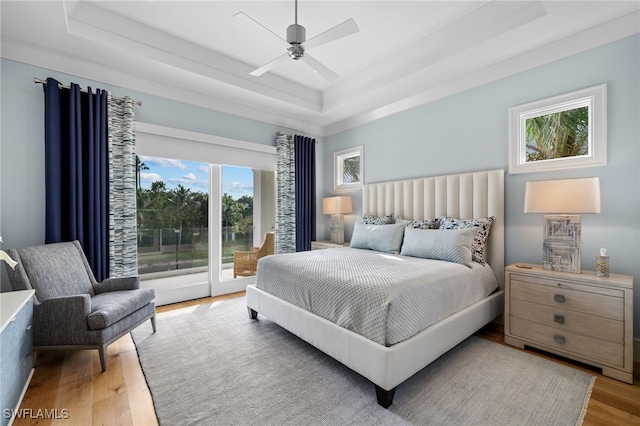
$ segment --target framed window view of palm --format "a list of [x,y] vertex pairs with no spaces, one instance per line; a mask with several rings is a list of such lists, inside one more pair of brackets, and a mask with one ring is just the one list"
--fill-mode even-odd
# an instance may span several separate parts
[[511,174],[605,165],[607,161],[606,150],[606,84],[600,85],[513,107],[509,111],[509,133],[510,137],[509,150],[509,170]]
[[356,189],[361,187],[364,181],[364,152],[362,144],[359,146],[339,151],[334,153],[334,190],[343,190]]

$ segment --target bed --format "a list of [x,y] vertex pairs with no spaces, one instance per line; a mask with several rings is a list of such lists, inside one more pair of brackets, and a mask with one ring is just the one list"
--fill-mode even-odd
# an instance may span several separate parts
[[[373,382],[378,403],[387,409],[392,403],[396,387],[482,327],[502,314],[504,305],[504,170],[491,170],[478,172],[368,184],[363,186],[363,212],[373,217],[383,217],[391,213],[395,217],[415,221],[446,217],[461,219],[493,218],[483,255],[487,265],[481,267],[474,262],[471,267],[440,260],[420,259],[421,263],[433,263],[438,271],[449,268],[464,274],[471,268],[485,278],[489,275],[494,284],[476,285],[476,275],[464,278],[475,287],[482,287],[485,294],[477,295],[450,311],[441,310],[416,329],[413,319],[407,318],[404,307],[393,314],[389,308],[384,314],[402,327],[395,331],[371,318],[365,318],[363,326],[344,321],[344,313],[331,295],[337,291],[336,282],[343,280],[332,273],[323,272],[323,268],[346,269],[341,259],[351,258],[351,254],[365,256],[355,262],[369,262],[364,269],[373,269],[375,264],[404,263],[406,270],[416,270],[419,264],[412,257],[397,253],[385,253],[355,248],[323,250],[325,253],[311,252],[273,256],[271,261],[261,260],[256,285],[247,286],[247,307],[251,318],[257,319],[258,312]],[[302,296],[299,288],[312,275],[327,275],[326,295]],[[292,270],[300,269],[295,262],[308,259],[316,270],[294,279]],[[274,283],[291,279],[293,296],[277,293]],[[415,292],[415,283],[423,279],[416,271],[404,286]],[[334,312],[312,312],[318,305],[332,305]],[[360,306],[357,316],[376,309]],[[422,300],[414,293],[409,293],[411,301]],[[466,231],[458,231],[461,237],[467,236]],[[385,306],[397,305],[395,300]],[[358,277],[362,273],[350,273]],[[412,231],[406,234],[417,235]]]

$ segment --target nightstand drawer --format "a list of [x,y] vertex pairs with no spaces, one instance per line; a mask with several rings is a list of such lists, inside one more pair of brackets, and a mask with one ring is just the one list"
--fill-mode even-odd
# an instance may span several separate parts
[[560,308],[538,304],[516,299],[511,300],[511,318],[517,318],[556,328],[559,331],[575,333],[612,342],[622,342],[624,339],[624,326],[622,321],[605,318]]
[[543,305],[561,308],[591,314],[595,312],[600,316],[620,321],[624,320],[624,293],[621,291],[586,285],[582,285],[577,289],[572,289],[576,285],[566,281],[527,277],[513,274],[511,277],[510,298],[524,300]]
[[510,331],[512,335],[526,340],[536,347],[535,343],[558,350],[567,354],[592,359],[611,366],[620,367],[624,366],[624,345],[606,341],[596,338],[573,333],[563,330],[559,330],[555,327],[542,325],[515,317],[511,317],[510,326]]

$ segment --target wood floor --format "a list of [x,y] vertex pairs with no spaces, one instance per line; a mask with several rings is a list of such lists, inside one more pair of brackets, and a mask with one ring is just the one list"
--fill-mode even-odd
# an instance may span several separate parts
[[[150,393],[140,367],[135,347],[129,334],[108,347],[108,368],[105,374],[101,372],[97,351],[42,351],[37,358],[36,369],[19,411],[25,418],[15,420],[14,425],[138,425],[158,425]],[[531,353],[587,371],[597,376],[584,425],[640,425],[640,363],[635,364],[634,385],[630,385],[602,376],[594,369],[547,354],[527,350]],[[243,292],[230,295],[196,300],[157,308],[158,313],[189,306],[242,296]],[[502,326],[490,325],[476,333],[476,335],[504,345]]]

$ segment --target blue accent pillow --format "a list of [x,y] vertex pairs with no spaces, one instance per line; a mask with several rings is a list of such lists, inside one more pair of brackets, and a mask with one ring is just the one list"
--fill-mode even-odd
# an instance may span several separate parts
[[405,227],[399,224],[381,225],[373,225],[356,222],[354,226],[354,230],[351,238],[350,247],[355,248],[369,249],[389,253],[398,254],[402,244]]
[[458,263],[466,266],[471,267],[472,257],[472,245],[476,233],[476,229],[442,230],[430,230],[411,228],[405,228],[404,240],[400,254],[407,256],[448,261]]

